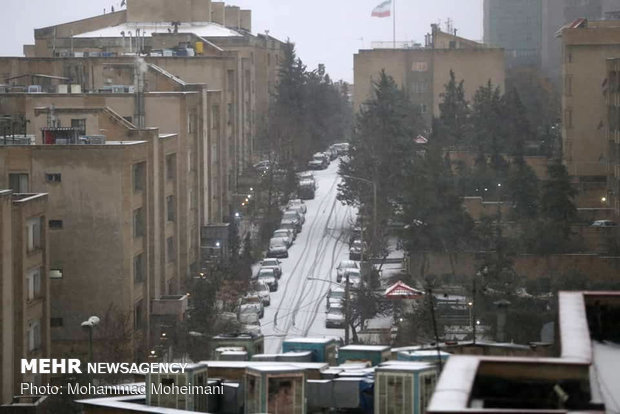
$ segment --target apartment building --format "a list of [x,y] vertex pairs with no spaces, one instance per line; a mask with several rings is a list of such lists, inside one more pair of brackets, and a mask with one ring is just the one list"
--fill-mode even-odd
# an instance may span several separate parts
[[[182,319],[187,297],[181,294],[184,281],[198,265],[200,216],[198,206],[197,161],[188,156],[187,142],[177,134],[160,134],[157,128],[137,129],[119,114],[106,106],[96,107],[85,97],[64,95],[64,97],[40,96],[21,99],[39,137],[37,145],[5,138],[0,146],[0,187],[15,187],[17,175],[31,190],[42,189],[49,194],[48,220],[44,223],[50,238],[49,257],[53,354],[59,356],[69,352],[86,355],[88,339],[80,324],[93,315],[100,317],[103,323],[94,330],[96,358],[117,360],[142,358],[159,337],[158,327],[151,324],[151,316],[165,308]],[[161,105],[171,118],[175,115],[170,106]],[[122,97],[110,95],[108,99],[122,101]],[[57,108],[46,102],[58,102]],[[103,104],[101,97],[91,97]],[[34,141],[34,137],[26,135],[27,140]]]
[[570,175],[572,175],[581,195],[578,207],[600,208],[605,206],[603,198],[606,197],[609,159],[609,140],[606,132],[608,128],[607,108],[603,92],[607,83],[607,58],[620,57],[620,21],[591,21],[580,19],[563,28],[560,34],[562,39],[563,53],[562,74],[564,87],[562,97],[562,121],[563,159]]
[[22,192],[14,192],[10,190],[0,190],[0,325],[2,333],[0,343],[0,404],[9,403],[18,392],[20,383],[29,382],[40,384],[47,380],[46,376],[20,373],[20,358],[48,358],[50,354],[50,304],[48,231],[46,225],[48,218],[47,208],[48,198],[47,194],[29,192],[28,183],[24,176],[18,173],[12,174],[7,178]]
[[616,219],[620,218],[620,58],[611,58],[607,60],[607,70],[606,83],[603,90],[607,107],[607,121],[606,136],[609,147],[608,152],[609,156],[607,193],[605,196],[605,204],[609,207],[613,209]]
[[146,61],[157,65],[187,82],[208,84],[210,90],[221,90],[226,103],[222,109],[226,118],[223,128],[231,160],[227,165],[227,178],[232,188],[236,188],[237,180],[254,158],[254,142],[257,131],[257,120],[266,114],[269,101],[269,86],[274,85],[278,70],[277,66],[283,43],[273,37],[251,35],[251,11],[208,0],[179,0],[172,5],[168,0],[135,0],[128,3],[127,9],[115,13],[35,30],[35,44],[24,47],[28,57],[79,57],[137,55],[145,56]]
[[561,77],[562,53],[562,41],[555,35],[563,26],[581,18],[590,20],[613,19],[618,17],[614,17],[620,9],[620,0],[546,0],[542,2],[542,38],[541,61],[543,72],[554,81],[559,81]]
[[407,92],[413,103],[419,106],[421,114],[429,127],[433,116],[438,116],[441,97],[450,78],[450,70],[454,71],[457,81],[464,80],[464,84],[466,99],[471,100],[476,90],[489,81],[503,89],[505,76],[503,49],[489,48],[482,44],[441,31],[437,25],[432,25],[432,33],[428,35],[425,47],[390,49],[377,48],[370,50],[360,50],[354,57],[354,107],[357,112],[363,103],[372,97],[373,89],[373,81],[377,79],[381,70],[385,70],[388,75],[392,76],[397,84]]

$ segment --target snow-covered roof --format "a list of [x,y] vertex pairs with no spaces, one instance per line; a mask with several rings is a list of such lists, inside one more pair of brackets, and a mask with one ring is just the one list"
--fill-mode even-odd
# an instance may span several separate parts
[[325,337],[321,338],[313,337],[298,337],[296,338],[291,338],[285,339],[285,341],[283,342],[290,343],[314,343],[323,344],[331,341],[335,341],[339,340],[335,337]]
[[423,362],[396,361],[395,361],[387,361],[380,364],[377,368],[377,370],[382,371],[418,371],[430,369],[435,369],[435,365],[431,363]]
[[284,366],[293,366],[302,369],[322,369],[329,366],[327,363],[317,362],[318,363],[302,362],[280,362],[258,361],[201,361],[201,363],[205,363],[212,368],[245,368],[249,367],[253,368],[263,366],[275,366],[279,365]]
[[561,358],[571,358],[590,363],[592,354],[591,342],[586,313],[583,292],[560,292],[559,297],[559,319],[561,342]]
[[[427,411],[447,411],[457,409],[461,409],[468,406],[469,398],[470,394],[479,365],[480,359],[474,356],[458,356],[449,358],[444,369],[444,375],[440,376]],[[445,375],[447,371],[451,375]]]
[[[131,32],[132,36],[136,36],[136,29],[140,29],[139,36],[150,37],[154,33],[165,34],[174,29],[169,22],[126,22],[115,26],[111,26],[73,36],[76,38],[114,38],[123,36],[120,32],[124,32],[125,37],[129,38],[129,32]],[[243,34],[213,22],[182,22],[178,27],[178,33],[192,33],[200,37],[239,37]]]
[[409,286],[400,280],[385,290],[385,296],[388,298],[413,298],[418,297],[424,294],[424,292],[413,288]]
[[249,366],[248,368],[254,371],[264,372],[268,373],[269,372],[298,372],[303,371],[303,368],[286,363],[280,364],[271,362],[255,366]]
[[390,347],[386,345],[346,345],[348,346],[340,347],[340,351],[369,351],[382,352],[390,349]]
[[[401,352],[409,355],[416,356],[437,356],[438,352],[435,350],[406,350],[404,351],[400,351],[399,353]],[[439,354],[443,356],[447,356],[451,355],[450,353],[442,351],[439,351]]]
[[87,399],[75,401],[78,403],[95,406],[110,408],[123,409],[129,411],[133,411],[145,413],[176,414],[184,414],[188,411],[176,409],[151,406],[147,406],[139,401],[145,397],[135,396],[120,396],[122,397],[98,398]]

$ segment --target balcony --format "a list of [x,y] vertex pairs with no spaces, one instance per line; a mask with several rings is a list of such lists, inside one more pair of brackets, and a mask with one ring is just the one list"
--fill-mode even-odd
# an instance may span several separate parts
[[188,303],[188,295],[165,295],[152,301],[152,305],[151,314],[155,316],[173,316],[180,320],[184,318]]

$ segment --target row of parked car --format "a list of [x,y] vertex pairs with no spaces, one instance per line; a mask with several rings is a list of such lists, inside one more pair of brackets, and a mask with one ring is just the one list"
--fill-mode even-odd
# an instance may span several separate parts
[[312,159],[308,163],[308,168],[311,169],[319,170],[328,168],[330,161],[334,160],[338,157],[347,154],[349,147],[349,143],[338,143],[330,146],[326,151],[322,152],[318,152],[314,154]]
[[269,248],[267,253],[267,257],[272,258],[288,258],[288,250],[301,230],[305,221],[305,215],[307,208],[301,199],[290,200],[283,212],[279,228],[275,230],[269,244]]
[[347,281],[349,286],[349,294],[350,298],[355,297],[356,291],[362,284],[362,281],[359,262],[354,260],[342,260],[336,268],[336,281],[341,286],[331,286],[326,301],[326,315],[325,324],[326,328],[344,328],[346,319],[345,316],[345,292]]
[[238,318],[242,325],[244,331],[249,332],[260,333],[260,320],[264,314],[264,307],[270,306],[270,293],[278,290],[279,280],[283,275],[280,259],[288,257],[288,250],[293,243],[298,233],[302,228],[305,221],[305,214],[307,209],[303,201],[299,199],[294,199],[289,202],[284,210],[279,228],[275,230],[270,241],[267,257],[261,261],[258,272],[253,276],[249,293],[240,300]]

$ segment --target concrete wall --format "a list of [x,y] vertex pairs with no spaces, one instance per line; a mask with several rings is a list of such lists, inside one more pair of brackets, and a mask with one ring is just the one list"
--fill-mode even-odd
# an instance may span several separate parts
[[[514,268],[518,275],[531,279],[546,277],[559,276],[576,271],[585,274],[591,281],[617,281],[617,276],[620,271],[620,257],[605,257],[594,254],[565,254],[563,255],[535,256],[529,255],[520,255],[513,258]],[[463,253],[452,256],[456,275],[469,277],[477,272],[479,263],[478,253]],[[452,273],[451,260],[446,254],[428,254],[425,263],[424,269],[425,274],[443,275]],[[421,277],[422,255],[415,255],[410,258],[409,267],[413,277]]]

